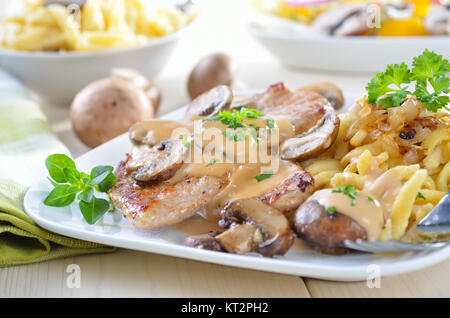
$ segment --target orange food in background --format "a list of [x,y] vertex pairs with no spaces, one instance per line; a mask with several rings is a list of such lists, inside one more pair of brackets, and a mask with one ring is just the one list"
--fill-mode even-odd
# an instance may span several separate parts
[[395,20],[388,20],[383,23],[380,29],[377,30],[377,36],[419,36],[429,35],[426,31],[423,23],[421,19],[415,18],[409,18],[411,19]]

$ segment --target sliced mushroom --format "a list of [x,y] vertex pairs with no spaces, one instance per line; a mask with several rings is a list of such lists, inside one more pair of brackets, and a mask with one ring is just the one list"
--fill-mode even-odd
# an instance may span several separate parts
[[368,19],[370,18],[368,8],[370,4],[366,3],[352,3],[345,5],[339,6],[333,9],[328,10],[317,17],[313,24],[313,28],[322,33],[330,35],[338,36],[361,35],[369,29]]
[[366,230],[349,216],[342,214],[337,211],[331,214],[326,211],[326,208],[314,199],[309,199],[298,208],[294,217],[294,229],[298,237],[322,252],[330,254],[341,254],[349,251],[344,244],[345,240],[355,241],[359,239],[367,240],[367,235]]
[[254,250],[256,244],[254,240],[255,233],[258,229],[257,226],[249,224],[243,223],[245,224],[237,224],[233,226],[229,229],[216,237],[216,239],[225,250],[230,253],[239,254],[246,254]]
[[183,163],[189,150],[183,143],[182,140],[176,139],[168,139],[151,148],[145,145],[134,147],[131,158],[127,163],[126,169],[129,173],[133,173],[133,177],[137,182],[144,183],[151,183],[163,181],[169,179],[173,176]]
[[222,110],[230,109],[229,108],[232,101],[233,97],[232,91],[230,87],[225,85],[220,85],[202,94],[196,98],[190,103],[186,112],[186,115],[190,117],[195,116],[207,116],[212,117],[218,114]]
[[[231,244],[227,246],[221,241],[224,248],[230,251],[254,251],[266,256],[281,255],[285,254],[293,243],[292,234],[287,218],[282,213],[254,198],[248,199],[241,199],[230,201],[221,212],[222,218],[220,225],[229,227],[231,228],[219,236],[226,237],[230,236],[236,240],[226,239]],[[239,227],[239,230],[234,229],[239,225],[244,225],[244,224],[252,226]],[[246,234],[243,234],[244,230]]]
[[450,6],[445,7],[443,6],[441,7],[435,7],[429,12],[425,18],[425,27],[428,33],[435,35],[450,35]]
[[339,129],[340,121],[336,111],[331,105],[325,105],[325,114],[311,129],[306,132],[289,139],[282,143],[280,147],[281,159],[293,159],[301,161],[319,155],[328,149],[335,141]]
[[211,233],[196,235],[186,237],[184,241],[184,245],[191,247],[210,250],[214,251],[223,252],[225,251],[223,247],[216,237],[219,234],[216,232],[211,232]]
[[336,85],[330,82],[319,82],[307,85],[306,85],[296,90],[298,91],[302,91],[306,90],[313,91],[326,98],[330,103],[336,110],[340,109],[344,104],[344,98],[342,90]]

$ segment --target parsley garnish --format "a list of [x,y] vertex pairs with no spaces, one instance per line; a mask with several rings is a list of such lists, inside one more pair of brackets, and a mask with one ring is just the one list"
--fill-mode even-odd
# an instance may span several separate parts
[[356,199],[357,193],[355,185],[351,184],[349,184],[345,186],[342,186],[337,189],[332,190],[333,193],[341,193],[351,198],[351,206],[355,206],[356,204]]
[[185,147],[189,148],[190,146],[190,142],[188,141],[188,137],[185,136],[183,139],[182,143]]
[[[257,133],[261,127],[256,126],[253,124],[249,124],[245,123],[245,119],[257,119],[265,115],[258,110],[244,107],[240,107],[239,109],[228,110],[219,112],[219,114],[212,118],[206,118],[202,121],[213,121],[220,122],[230,128],[236,131],[231,132],[229,131],[225,131],[222,133],[228,140],[235,141],[242,141],[249,137],[247,133],[246,134],[246,129],[249,129],[251,135],[257,143],[259,140]],[[271,133],[275,125],[275,121],[272,119],[266,119],[267,126],[269,127]]]
[[426,200],[426,197],[420,192],[419,191],[416,197],[416,201],[418,199],[420,199]]
[[336,207],[334,206],[330,206],[326,208],[326,211],[330,214],[334,214],[336,210]]
[[259,175],[253,177],[259,182],[260,182],[271,177],[273,174],[273,172],[271,171],[266,171]]
[[[414,94],[423,105],[427,109],[434,112],[441,108],[450,110],[447,106],[450,100],[449,96],[445,95],[450,92],[450,79],[447,75],[450,70],[450,63],[440,55],[426,49],[423,53],[413,59],[413,67],[411,71],[405,63],[387,65],[385,72],[378,72],[376,76],[367,84],[366,89],[368,93],[368,102],[376,106],[381,106],[384,108],[396,107],[401,105],[407,95]],[[412,94],[409,84],[415,80],[415,90]],[[428,91],[428,87],[432,87],[432,91]]]
[[373,202],[376,200],[372,197],[370,196],[367,197],[368,201]]
[[215,158],[212,158],[205,166],[207,167],[212,165],[218,162],[219,161]]

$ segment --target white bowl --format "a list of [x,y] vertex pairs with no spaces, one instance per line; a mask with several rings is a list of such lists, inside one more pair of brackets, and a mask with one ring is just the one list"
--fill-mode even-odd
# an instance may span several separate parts
[[112,67],[124,67],[137,69],[144,75],[150,78],[154,77],[165,65],[182,34],[186,30],[182,29],[175,33],[150,41],[143,45],[135,47],[105,50],[93,52],[26,52],[0,49],[0,66],[16,76],[32,91],[45,101],[56,104],[70,104],[77,92],[90,82],[110,75]]
[[427,48],[447,57],[450,53],[450,37],[446,36],[396,37],[364,37],[360,36],[338,37],[327,36],[304,32],[283,32],[279,29],[271,30],[249,24],[247,28],[249,33],[271,52],[281,63],[290,66],[328,71],[363,72],[370,72],[383,71],[387,64],[406,62],[410,65],[413,57],[421,54],[423,50]]

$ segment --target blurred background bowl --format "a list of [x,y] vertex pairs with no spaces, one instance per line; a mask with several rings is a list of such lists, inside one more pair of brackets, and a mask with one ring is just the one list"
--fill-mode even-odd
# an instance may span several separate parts
[[143,45],[135,47],[105,50],[93,52],[25,52],[0,49],[0,66],[16,76],[32,91],[42,100],[54,104],[60,104],[69,105],[77,92],[90,82],[110,75],[113,68],[118,67],[132,68],[137,70],[147,77],[152,78],[161,71],[168,61],[175,46],[187,27],[172,34],[152,40]]
[[249,24],[247,28],[248,32],[278,59],[284,65],[324,71],[363,72],[374,72],[384,70],[388,64],[405,62],[409,63],[413,57],[419,55],[426,48],[443,55],[450,53],[450,38],[446,36],[397,37],[368,37],[358,36],[336,37],[313,34],[299,34],[284,32],[272,31]]

